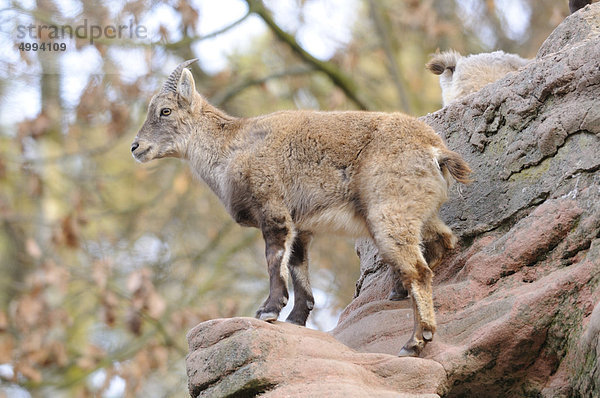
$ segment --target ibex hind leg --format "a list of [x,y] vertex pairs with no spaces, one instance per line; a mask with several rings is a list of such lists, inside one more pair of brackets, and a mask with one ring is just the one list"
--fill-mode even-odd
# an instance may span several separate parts
[[309,233],[299,232],[292,247],[292,251],[288,265],[292,281],[294,292],[294,306],[287,318],[286,322],[304,326],[309,315],[314,306],[314,298],[312,293],[309,279],[308,264],[308,249],[312,237]]
[[448,226],[435,214],[433,214],[424,225],[422,229],[422,236],[423,254],[430,269],[434,270],[440,263],[445,253],[449,250],[454,249],[457,239]]
[[388,299],[392,301],[400,301],[406,299],[410,297],[408,290],[404,286],[402,280],[402,275],[398,268],[393,268],[389,270],[392,273],[393,283],[392,289],[389,294]]
[[[446,252],[455,248],[457,239],[448,226],[434,213],[422,227],[421,235],[422,237],[422,252],[426,262],[430,269],[433,270],[440,264]],[[406,299],[410,294],[402,282],[402,276],[400,270],[393,270],[394,284],[389,296],[389,300],[396,301]]]
[[410,206],[405,203],[401,206],[394,204],[387,206],[379,206],[377,213],[369,216],[370,225],[374,240],[384,260],[392,266],[411,296],[414,315],[414,327],[412,336],[399,353],[403,356],[418,356],[428,341],[432,340],[436,326],[432,295],[431,283],[433,274],[426,262],[420,248],[421,238],[421,230],[423,223],[419,217],[419,209],[427,210],[420,205]]

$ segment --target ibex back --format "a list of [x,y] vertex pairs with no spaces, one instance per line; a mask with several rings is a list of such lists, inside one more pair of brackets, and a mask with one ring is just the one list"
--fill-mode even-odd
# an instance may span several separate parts
[[439,208],[446,199],[450,178],[466,183],[470,169],[458,154],[448,150],[439,136],[423,122],[400,113],[287,111],[251,118],[234,118],[212,106],[197,92],[191,72],[185,68],[192,60],[178,66],[160,91],[150,102],[147,118],[132,144],[131,150],[136,160],[144,162],[163,157],[179,157],[188,161],[194,173],[208,184],[234,219],[242,225],[259,228],[264,236],[271,292],[255,315],[265,321],[275,321],[288,298],[287,283],[288,269],[295,294],[294,306],[286,321],[304,326],[314,303],[309,281],[307,248],[314,234],[326,232],[369,237],[375,242],[382,257],[393,267],[402,283],[412,297],[415,325],[412,337],[400,351],[400,355],[418,355],[427,341],[431,340],[436,327],[431,288],[432,274],[430,267],[437,264],[446,250],[454,246],[455,238],[451,231],[438,217]]

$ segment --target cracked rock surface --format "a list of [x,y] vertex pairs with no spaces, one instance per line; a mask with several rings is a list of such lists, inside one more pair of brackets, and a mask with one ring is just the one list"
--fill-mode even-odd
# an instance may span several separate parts
[[442,217],[460,238],[458,246],[435,271],[434,296],[438,325],[437,333],[419,358],[399,358],[395,356],[412,331],[412,314],[408,300],[393,302],[386,300],[393,283],[387,265],[381,262],[373,245],[367,240],[356,243],[362,266],[356,297],[344,311],[336,328],[328,334],[284,323],[270,324],[250,318],[219,319],[202,323],[188,333],[190,353],[186,362],[191,396],[340,397],[366,397],[503,396],[595,397],[600,395],[600,4],[594,4],[568,17],[543,44],[534,62],[433,114],[422,117],[472,166],[474,182],[467,187],[454,186],[448,203],[442,208]]

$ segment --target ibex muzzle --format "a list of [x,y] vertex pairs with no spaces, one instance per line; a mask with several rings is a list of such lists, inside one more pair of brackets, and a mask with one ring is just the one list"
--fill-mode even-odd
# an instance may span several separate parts
[[296,300],[287,321],[303,326],[314,304],[309,280],[307,250],[314,234],[330,233],[370,237],[376,244],[382,257],[394,268],[401,282],[391,295],[397,298],[402,284],[413,298],[414,333],[399,354],[418,356],[426,342],[432,339],[436,328],[431,286],[433,272],[429,269],[440,262],[445,251],[454,247],[456,239],[449,228],[438,218],[439,207],[446,200],[448,187],[452,178],[464,183],[468,181],[469,167],[459,155],[447,149],[439,136],[423,122],[400,113],[287,111],[251,118],[234,118],[212,106],[197,92],[191,72],[185,68],[193,59],[177,67],[158,94],[152,98],[146,119],[131,148],[134,158],[142,162],[166,156],[184,158],[198,177],[206,182],[238,223],[260,229],[264,237],[271,292],[255,315],[265,321],[275,321],[288,299],[287,278],[290,273]]

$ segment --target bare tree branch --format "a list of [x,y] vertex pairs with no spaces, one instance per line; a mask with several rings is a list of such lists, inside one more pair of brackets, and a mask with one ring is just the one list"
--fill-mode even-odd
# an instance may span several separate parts
[[[188,46],[195,42],[208,39],[213,38],[233,28],[241,23],[245,20],[252,14],[249,10],[245,15],[228,25],[220,29],[203,36],[185,36],[180,40],[176,42],[170,43],[164,43],[164,47],[168,49],[175,49]],[[155,46],[157,43],[154,43]]]
[[372,20],[376,31],[380,39],[381,45],[387,59],[387,68],[395,85],[401,110],[407,113],[411,114],[411,106],[403,82],[399,73],[399,67],[393,52],[392,40],[389,34],[389,30],[383,16],[379,2],[372,0],[368,0]]
[[351,100],[361,109],[370,109],[368,105],[359,93],[359,89],[353,80],[333,63],[319,60],[306,51],[297,41],[294,36],[282,30],[274,20],[271,14],[266,8],[261,0],[246,0],[249,6],[250,11],[258,15],[279,39],[287,44],[300,58],[328,76],[336,86],[338,86],[346,95]]
[[214,95],[211,101],[215,106],[220,106],[228,101],[232,98],[248,88],[265,83],[270,80],[290,76],[302,75],[311,73],[315,71],[315,68],[304,66],[299,66],[278,72],[259,78],[243,81],[224,90]]

